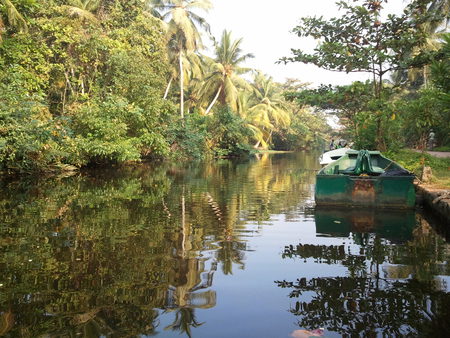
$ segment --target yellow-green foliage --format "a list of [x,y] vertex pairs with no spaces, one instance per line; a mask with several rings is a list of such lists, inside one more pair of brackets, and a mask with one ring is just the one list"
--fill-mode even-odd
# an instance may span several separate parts
[[388,152],[384,155],[392,159],[410,171],[414,172],[419,177],[420,177],[423,166],[429,166],[432,168],[433,178],[433,183],[441,186],[450,187],[450,158],[439,158],[431,155],[425,152],[423,153],[417,152],[410,150],[405,149],[393,152]]

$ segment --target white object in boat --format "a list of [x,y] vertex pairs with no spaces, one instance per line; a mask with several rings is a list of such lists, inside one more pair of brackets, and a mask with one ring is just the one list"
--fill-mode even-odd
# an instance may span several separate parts
[[348,151],[353,149],[347,148],[337,148],[339,149],[332,150],[324,153],[319,157],[319,161],[321,165],[325,166],[332,162],[337,160],[344,155]]

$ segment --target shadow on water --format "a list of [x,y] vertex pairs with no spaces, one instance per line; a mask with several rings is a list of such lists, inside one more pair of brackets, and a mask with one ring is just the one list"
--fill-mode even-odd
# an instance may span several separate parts
[[[313,210],[315,173],[319,168],[316,156],[300,153],[264,156],[250,160],[206,162],[182,165],[164,163],[156,166],[148,164],[87,171],[70,177],[29,179],[0,181],[0,336],[12,337],[63,336],[82,336],[86,337],[147,335],[203,337],[236,336],[246,331],[263,337],[271,328],[274,337],[286,332],[283,322],[292,323],[292,314],[298,318],[298,327],[309,328],[325,327],[327,333],[354,334],[428,332],[437,328],[448,329],[445,319],[450,305],[443,277],[450,275],[446,263],[450,252],[445,241],[421,214],[410,213],[344,212],[340,210]],[[311,273],[292,281],[280,281],[276,284],[285,289],[295,302],[286,314],[285,298],[277,296],[273,280],[297,271],[313,271],[318,267],[345,269],[345,274],[332,270],[325,276]],[[270,311],[283,319],[267,328],[260,319],[269,309],[251,306],[261,298],[253,292],[255,280],[268,280],[265,291],[271,298]],[[293,238],[309,238],[308,225],[316,226],[313,239],[290,243]],[[223,317],[234,316],[234,325],[224,324]],[[241,305],[224,307],[227,301]],[[272,230],[272,238],[267,238],[266,229]],[[236,285],[232,293],[227,289],[228,285]],[[249,314],[259,317],[250,321]],[[279,257],[280,248],[285,247],[283,254]],[[283,265],[289,259],[294,265]],[[262,263],[268,269],[257,269]]]

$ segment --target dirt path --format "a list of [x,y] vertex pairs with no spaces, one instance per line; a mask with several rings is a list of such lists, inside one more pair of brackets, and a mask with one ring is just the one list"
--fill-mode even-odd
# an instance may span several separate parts
[[[425,151],[429,154],[436,157],[441,158],[450,158],[450,152],[446,152],[430,151]],[[411,149],[414,151],[419,153],[422,151],[415,149]]]

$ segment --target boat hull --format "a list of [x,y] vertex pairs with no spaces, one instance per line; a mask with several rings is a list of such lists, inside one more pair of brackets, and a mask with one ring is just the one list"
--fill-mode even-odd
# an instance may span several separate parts
[[415,191],[413,183],[414,176],[362,176],[340,175],[316,175],[315,201],[317,206],[340,206],[363,207],[390,208],[401,208],[410,209],[415,207]]

